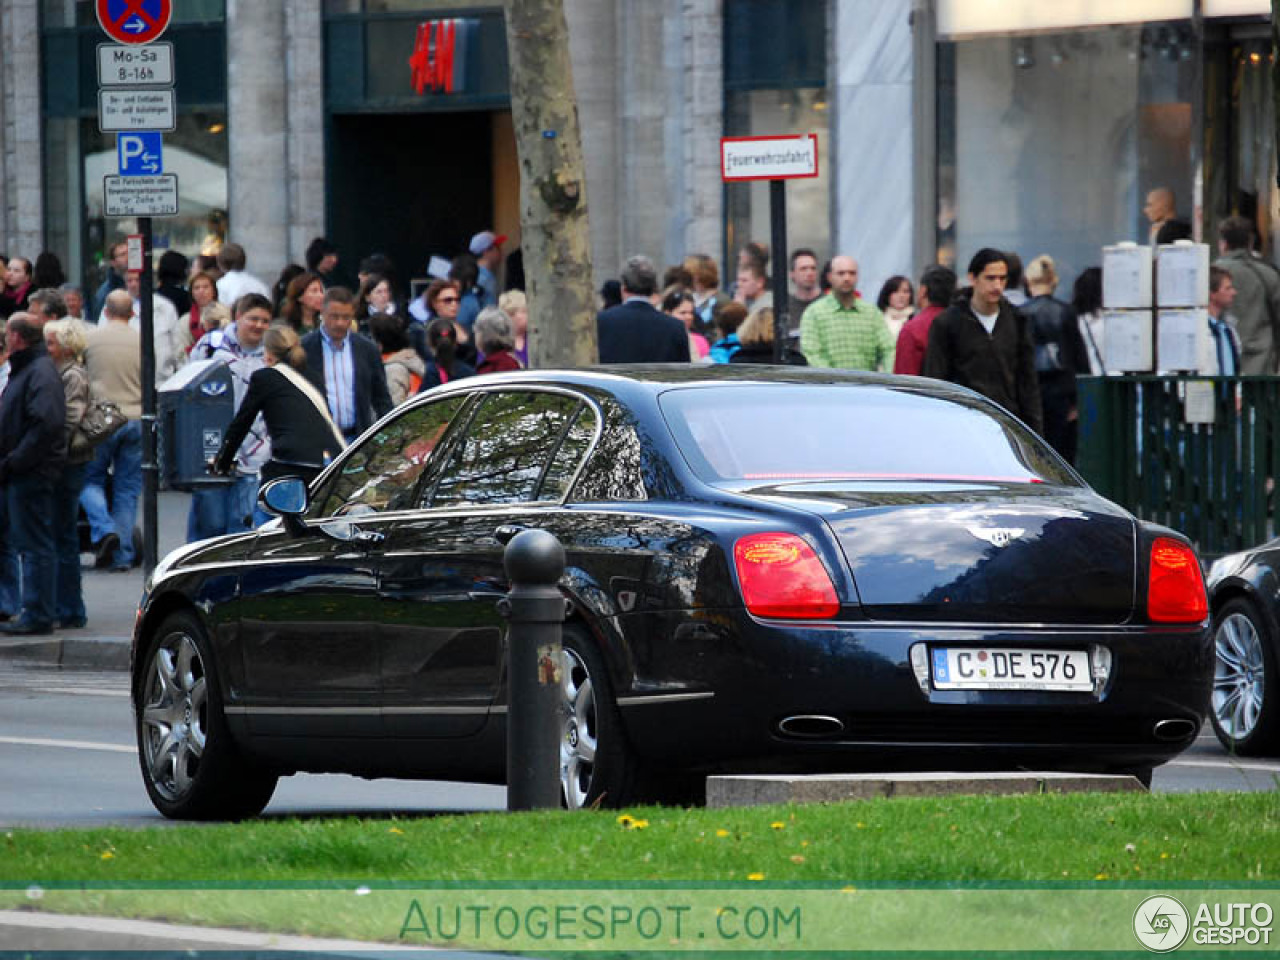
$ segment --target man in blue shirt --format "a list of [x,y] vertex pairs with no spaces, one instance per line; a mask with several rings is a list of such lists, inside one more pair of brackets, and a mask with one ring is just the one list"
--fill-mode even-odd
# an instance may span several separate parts
[[485,230],[472,237],[469,246],[470,253],[477,258],[478,276],[477,284],[483,292],[481,307],[497,306],[498,282],[495,272],[502,258],[501,248],[508,238],[504,235],[496,235],[491,231]]
[[1203,361],[1199,372],[1207,375],[1236,376],[1240,375],[1241,348],[1239,335],[1228,313],[1235,300],[1236,292],[1231,274],[1223,268],[1210,267],[1210,291],[1208,309],[1211,346],[1208,357]]
[[351,330],[354,319],[354,296],[348,288],[333,287],[326,291],[320,328],[306,335],[302,340],[311,372],[324,383],[329,411],[348,444],[369,426],[393,407],[379,349],[373,341]]

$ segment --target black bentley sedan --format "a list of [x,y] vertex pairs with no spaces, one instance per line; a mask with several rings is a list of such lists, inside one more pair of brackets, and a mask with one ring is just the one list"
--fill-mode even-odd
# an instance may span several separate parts
[[1213,661],[1204,585],[1195,553],[1182,535],[1143,523],[1092,491],[1043,441],[999,407],[964,389],[930,380],[790,368],[656,366],[569,371],[528,371],[460,380],[409,401],[373,427],[310,486],[286,479],[263,493],[282,518],[254,532],[191,545],[167,556],[147,585],[134,639],[133,693],[142,775],[155,806],[170,818],[240,818],[263,810],[279,777],[298,771],[502,782],[506,717],[504,625],[494,602],[507,591],[498,529],[543,528],[563,541],[568,563],[560,585],[572,610],[564,631],[562,785],[567,806],[633,803],[713,772],[1016,768],[1149,772],[1195,740],[1207,701]]

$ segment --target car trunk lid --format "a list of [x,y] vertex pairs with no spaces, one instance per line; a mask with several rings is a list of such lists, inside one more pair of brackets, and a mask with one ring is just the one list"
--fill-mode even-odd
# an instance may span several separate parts
[[995,485],[888,484],[848,486],[804,483],[744,491],[748,494],[821,514],[838,541],[856,585],[862,615],[874,620],[912,621],[1116,624],[1129,620],[1134,609],[1136,524],[1130,515],[1086,489],[1049,488],[1031,484]]

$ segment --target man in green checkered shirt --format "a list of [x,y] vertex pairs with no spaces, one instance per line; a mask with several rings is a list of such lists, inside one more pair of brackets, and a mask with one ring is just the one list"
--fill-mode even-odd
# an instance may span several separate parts
[[873,371],[889,371],[893,370],[895,343],[881,312],[873,305],[857,297],[858,264],[852,257],[838,256],[832,260],[831,272],[832,292],[817,300],[806,309],[801,320],[801,349],[811,366]]

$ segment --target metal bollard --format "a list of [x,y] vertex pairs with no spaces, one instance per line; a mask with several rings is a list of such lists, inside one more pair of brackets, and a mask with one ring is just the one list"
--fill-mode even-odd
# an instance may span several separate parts
[[566,564],[563,547],[555,536],[543,530],[526,529],[512,536],[504,551],[504,565],[511,591],[498,602],[498,612],[508,620],[507,653],[509,704],[507,719],[507,808],[511,811],[560,807],[560,772],[562,672],[562,627],[566,605],[557,585]]

